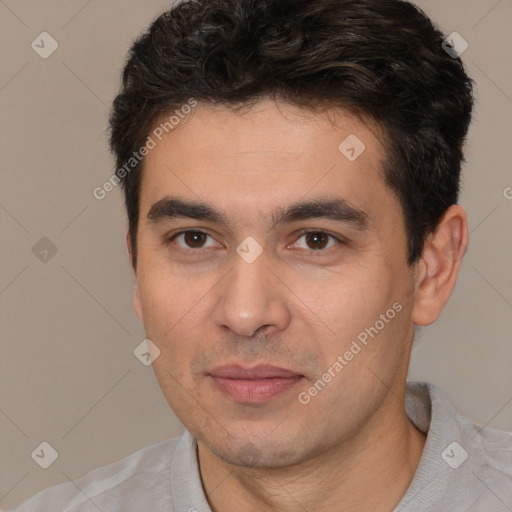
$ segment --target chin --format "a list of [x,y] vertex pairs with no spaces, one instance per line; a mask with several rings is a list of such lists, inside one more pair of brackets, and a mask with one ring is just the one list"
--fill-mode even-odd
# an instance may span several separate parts
[[279,441],[270,442],[264,439],[257,443],[250,441],[239,440],[238,444],[232,441],[227,445],[219,446],[218,444],[204,443],[218,458],[231,465],[242,467],[258,469],[275,469],[287,467],[298,463],[304,460],[304,454],[297,451],[298,444],[294,442],[289,438],[288,446]]

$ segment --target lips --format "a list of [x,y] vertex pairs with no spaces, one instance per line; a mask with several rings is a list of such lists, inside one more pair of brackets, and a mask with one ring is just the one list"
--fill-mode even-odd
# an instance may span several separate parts
[[279,378],[289,378],[296,377],[301,375],[295,372],[282,368],[270,365],[261,365],[251,368],[246,368],[236,365],[230,365],[228,366],[223,366],[216,368],[209,373],[213,376],[216,377],[236,379],[256,379]]
[[303,379],[302,375],[290,370],[270,365],[260,365],[255,367],[249,368],[237,365],[229,365],[215,368],[207,375],[210,377],[215,388],[238,402],[245,403],[263,403],[289,390],[297,384]]

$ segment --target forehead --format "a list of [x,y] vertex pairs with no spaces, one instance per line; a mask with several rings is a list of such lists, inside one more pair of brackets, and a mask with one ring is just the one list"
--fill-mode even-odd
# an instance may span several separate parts
[[167,196],[180,197],[211,205],[227,214],[243,215],[253,218],[266,216],[270,224],[275,209],[319,196],[344,199],[354,206],[377,217],[379,207],[392,200],[391,191],[385,186],[381,171],[385,153],[377,127],[339,109],[317,114],[285,103],[263,100],[251,108],[240,113],[218,106],[201,103],[168,134],[164,133],[145,158],[141,192],[141,212],[144,217],[153,205]]

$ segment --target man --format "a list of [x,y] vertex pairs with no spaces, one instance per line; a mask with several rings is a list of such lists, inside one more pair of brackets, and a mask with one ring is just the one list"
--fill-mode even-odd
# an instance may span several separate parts
[[410,3],[396,0],[185,0],[163,15],[133,45],[111,116],[111,145],[119,168],[114,179],[122,180],[129,222],[128,247],[136,279],[134,308],[144,327],[156,377],[171,408],[186,427],[183,436],[144,449],[119,462],[93,471],[78,481],[43,491],[18,510],[231,512],[236,511],[382,512],[399,511],[512,511],[512,434],[476,426],[456,413],[441,390],[429,383],[406,383],[415,327],[435,323],[452,293],[469,239],[465,209],[457,204],[462,151],[472,113],[472,84],[460,61],[443,48],[444,37],[424,14]]

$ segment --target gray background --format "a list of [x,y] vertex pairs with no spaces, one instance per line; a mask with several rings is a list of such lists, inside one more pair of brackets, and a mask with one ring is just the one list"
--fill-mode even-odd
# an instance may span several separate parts
[[[102,185],[115,169],[107,147],[107,120],[110,104],[117,91],[125,55],[134,37],[170,4],[163,1],[112,1],[0,0],[2,65],[0,70],[1,156],[0,220],[1,232],[0,314],[2,331],[0,422],[0,507],[9,509],[46,486],[76,478],[93,468],[113,462],[147,445],[181,433],[182,426],[167,406],[151,370],[134,357],[133,350],[144,338],[144,332],[132,310],[133,279],[125,248],[126,225],[120,191],[116,189],[100,202],[91,195],[94,188]],[[418,2],[447,34],[457,30],[470,44],[462,59],[478,85],[476,113],[469,139],[461,203],[468,211],[471,240],[454,293],[439,322],[424,330],[414,350],[409,379],[432,381],[444,389],[457,409],[477,423],[512,431],[512,382],[511,361],[512,303],[511,242],[512,208],[512,181],[510,148],[512,137],[511,0],[437,0]],[[60,455],[48,469],[42,470],[30,456],[41,441],[48,441]],[[30,46],[42,31],[48,31],[60,46],[48,59],[42,59]],[[45,257],[37,243],[46,236],[58,251]]]

